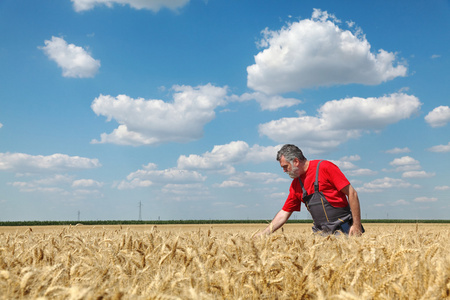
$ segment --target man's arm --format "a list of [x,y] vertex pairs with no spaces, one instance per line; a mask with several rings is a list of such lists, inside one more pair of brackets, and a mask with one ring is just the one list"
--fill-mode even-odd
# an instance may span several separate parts
[[349,235],[361,235],[362,233],[361,216],[360,204],[357,192],[356,191],[352,186],[353,185],[349,184],[341,190],[348,198],[348,200],[352,214],[353,221],[353,225],[350,227],[349,231]]
[[268,235],[272,233],[284,225],[289,218],[291,216],[292,212],[287,212],[283,210],[280,210],[275,216],[272,221],[266,229],[258,234],[259,235],[264,235],[262,234]]

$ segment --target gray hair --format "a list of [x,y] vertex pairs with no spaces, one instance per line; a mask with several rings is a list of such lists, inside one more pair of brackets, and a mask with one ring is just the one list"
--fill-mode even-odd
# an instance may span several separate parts
[[278,151],[277,156],[277,161],[280,161],[283,155],[286,160],[286,161],[291,163],[295,158],[299,159],[301,161],[305,161],[307,160],[300,149],[296,146],[291,144],[286,144]]

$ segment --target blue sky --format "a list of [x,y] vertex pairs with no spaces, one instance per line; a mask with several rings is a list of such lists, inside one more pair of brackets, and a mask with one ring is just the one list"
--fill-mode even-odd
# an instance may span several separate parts
[[[449,94],[450,5],[448,1],[275,1],[173,0],[80,0],[42,1],[2,0],[0,8],[0,220],[77,220],[79,211],[80,220],[138,220],[140,202],[142,219],[271,219],[285,201],[291,180],[282,170],[274,157],[281,144],[292,143],[300,147],[308,159],[327,159],[337,163],[359,194],[364,218],[447,219],[450,208],[450,119]],[[309,218],[304,208],[293,219]]]

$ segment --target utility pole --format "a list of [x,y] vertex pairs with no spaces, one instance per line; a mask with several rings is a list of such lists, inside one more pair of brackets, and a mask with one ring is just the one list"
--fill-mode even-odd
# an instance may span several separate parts
[[142,203],[140,200],[139,205],[139,221],[142,221],[142,213],[141,215],[142,209]]

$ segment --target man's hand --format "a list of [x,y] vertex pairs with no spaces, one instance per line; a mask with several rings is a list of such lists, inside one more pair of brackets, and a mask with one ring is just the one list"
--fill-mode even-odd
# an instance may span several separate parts
[[353,235],[358,236],[362,235],[363,232],[361,222],[361,215],[359,198],[357,193],[355,189],[349,184],[341,190],[348,198],[348,200],[352,214],[353,221],[353,225],[350,227],[349,232],[349,236]]
[[257,236],[264,235],[268,235],[272,233],[284,225],[287,220],[288,220],[292,213],[293,212],[287,212],[283,210],[280,210],[276,215],[272,221],[266,228],[266,229],[256,235]]
[[363,231],[362,228],[361,224],[354,224],[350,227],[349,232],[349,236],[361,236]]

